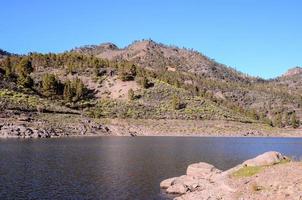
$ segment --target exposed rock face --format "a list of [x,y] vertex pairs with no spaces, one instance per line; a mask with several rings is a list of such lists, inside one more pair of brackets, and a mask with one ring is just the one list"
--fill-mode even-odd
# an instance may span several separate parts
[[74,124],[72,126],[60,127],[53,128],[48,126],[47,124],[42,127],[40,123],[38,126],[38,122],[28,122],[32,119],[28,118],[21,118],[18,123],[0,123],[0,138],[2,137],[7,138],[11,137],[24,138],[44,138],[57,137],[68,136],[73,135],[71,136],[92,135],[110,135],[111,133],[110,129],[106,126],[93,122],[89,120],[83,120],[83,122]]
[[284,75],[283,73],[283,77],[296,76],[294,75],[302,74],[302,67],[296,67],[291,69],[289,69]]
[[187,169],[186,174],[195,178],[211,178],[211,177],[216,175],[222,172],[216,168],[212,165],[208,164],[209,163],[199,162],[201,163],[197,163],[189,165]]
[[22,125],[7,124],[3,124],[1,125],[0,126],[0,136],[5,137],[11,137],[30,138],[46,138],[58,136],[60,135],[53,129],[37,129],[26,127],[27,126],[20,124]]
[[272,152],[267,152],[256,157],[248,160],[243,163],[244,166],[261,166],[272,165],[280,163],[282,161],[288,159],[280,153],[279,152],[271,151]]
[[[286,187],[286,193],[292,198],[283,198],[287,195],[278,190],[283,187],[281,179],[285,181],[286,177],[280,177],[278,170],[283,173],[282,167],[289,169],[288,165],[297,165],[294,161],[287,164],[275,165],[288,158],[279,153],[271,151],[258,156],[257,157],[246,161],[239,165],[224,172],[220,171],[212,165],[205,163],[196,163],[188,166],[186,175],[165,180],[160,183],[160,187],[166,191],[166,193],[180,195],[174,199],[181,200],[193,200],[214,199],[233,200],[238,199],[242,200],[249,199],[257,200],[268,199],[302,199],[302,181],[295,182],[295,184],[287,183],[294,179],[302,180],[302,176],[301,172],[296,175],[301,178],[292,178],[284,185],[292,185],[291,189]],[[253,176],[246,178],[234,178],[233,173],[238,170],[247,167],[263,167],[263,171],[261,171],[259,175]],[[263,184],[253,182],[253,179],[260,179],[266,184],[271,183],[271,186],[265,186],[270,188],[266,190],[266,194],[256,193],[264,188]],[[270,178],[261,178],[261,176],[269,176]],[[299,163],[300,169],[298,171],[302,169],[302,164]],[[275,182],[277,190],[272,188],[275,188]]]
[[169,71],[179,71],[196,73],[208,77],[219,78],[219,79],[239,81],[245,80],[250,80],[250,78],[243,74],[233,69],[228,68],[224,65],[220,64],[196,51],[173,46],[169,46],[149,40],[143,40],[141,41],[136,41],[124,48],[119,48],[115,45],[111,43],[107,43],[99,45],[86,46],[74,49],[73,51],[90,55],[93,55],[104,59],[113,60],[127,60],[133,62],[138,65],[151,69],[166,69]]

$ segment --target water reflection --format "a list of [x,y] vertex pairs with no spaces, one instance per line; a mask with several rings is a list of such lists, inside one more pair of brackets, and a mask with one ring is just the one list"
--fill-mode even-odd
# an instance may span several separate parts
[[0,199],[164,199],[159,194],[159,182],[166,178],[184,174],[188,164],[201,161],[213,164],[219,168],[225,170],[247,159],[266,151],[273,150],[279,151],[287,155],[299,158],[302,154],[302,138],[210,138],[188,137],[137,137],[133,138],[123,137],[98,137],[96,138],[67,138],[55,139],[21,140],[16,139],[0,140]]

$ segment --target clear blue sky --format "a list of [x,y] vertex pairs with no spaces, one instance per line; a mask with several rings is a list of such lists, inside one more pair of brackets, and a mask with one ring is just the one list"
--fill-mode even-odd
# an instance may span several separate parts
[[193,48],[218,61],[246,73],[267,78],[278,76],[290,68],[302,64],[302,0],[184,0],[180,1],[174,0],[47,0],[0,0],[1,9],[0,14],[0,48],[14,53],[41,52],[61,52],[77,46],[107,42],[112,42],[122,47],[130,43],[134,40],[151,38],[156,41],[168,44],[174,44],[181,47]]

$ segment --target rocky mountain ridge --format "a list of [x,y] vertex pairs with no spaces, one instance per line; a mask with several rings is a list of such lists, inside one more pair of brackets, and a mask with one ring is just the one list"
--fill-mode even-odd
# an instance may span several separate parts
[[292,69],[284,76],[269,80],[249,76],[217,62],[194,50],[166,45],[149,40],[136,41],[124,48],[120,48],[110,42],[99,45],[89,45],[58,54],[53,53],[45,54],[34,53],[18,56],[9,54],[0,63],[0,104],[0,108],[4,110],[8,108],[31,112],[41,108],[50,113],[54,112],[79,113],[88,117],[101,118],[125,118],[199,120],[226,120],[247,123],[263,123],[281,128],[286,127],[299,127],[299,118],[302,118],[302,80],[298,75],[301,68]]
[[187,72],[200,75],[205,77],[229,81],[250,81],[254,79],[242,73],[215,61],[198,52],[191,49],[181,48],[174,46],[170,46],[155,42],[152,40],[143,40],[141,41],[136,41],[124,48],[118,48],[115,44],[109,43],[104,43],[97,46],[80,47],[73,50],[71,50],[76,52],[94,56],[105,59],[112,60],[126,60],[151,70],[165,70]]
[[281,76],[283,77],[291,77],[299,75],[302,75],[302,67],[296,66],[298,67],[291,68],[285,73]]

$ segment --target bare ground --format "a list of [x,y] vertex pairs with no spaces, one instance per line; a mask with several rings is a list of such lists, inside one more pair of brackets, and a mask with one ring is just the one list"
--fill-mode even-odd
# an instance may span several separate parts
[[129,135],[129,132],[141,136],[260,136],[283,137],[302,137],[302,130],[300,129],[282,128],[284,129],[274,128],[264,124],[254,123],[244,123],[232,121],[210,120],[168,120],[162,119],[158,120],[146,119],[103,119],[102,122],[112,129],[113,132],[117,135]]
[[[0,113],[0,125],[10,124],[13,125],[24,125],[25,127],[37,129],[41,128],[46,129],[50,128],[56,130],[60,136],[65,136],[67,132],[69,136],[85,135],[128,136],[209,136],[223,136],[227,137],[232,136],[263,137],[302,137],[302,129],[282,128],[284,129],[274,128],[264,124],[254,123],[245,123],[232,121],[212,120],[190,120],[142,119],[109,119],[105,118],[99,119],[94,119],[85,117],[79,114],[53,113],[20,113],[10,114]],[[103,132],[101,127],[107,127],[110,131]]]
[[252,177],[244,178],[237,180],[233,180],[232,183],[234,188],[238,188],[235,195],[235,199],[250,200],[260,200],[264,199],[269,200],[286,200],[284,199],[293,200],[302,200],[302,162],[291,162],[284,164],[276,165],[268,167],[256,175]]

